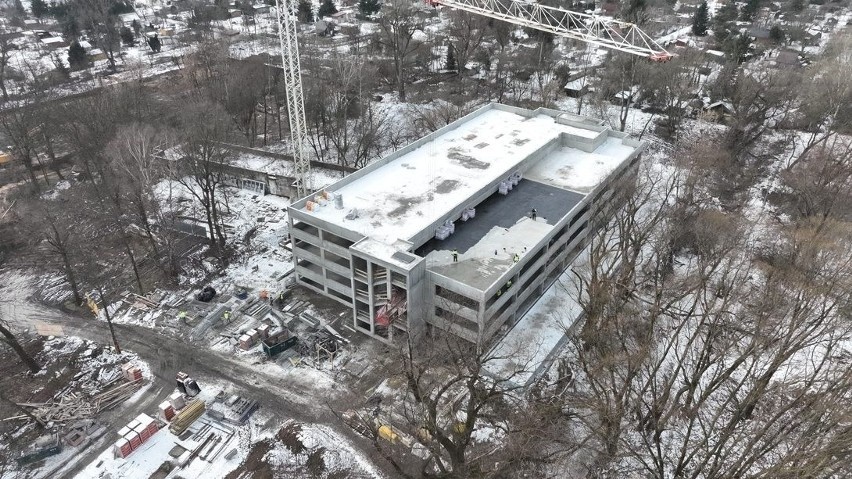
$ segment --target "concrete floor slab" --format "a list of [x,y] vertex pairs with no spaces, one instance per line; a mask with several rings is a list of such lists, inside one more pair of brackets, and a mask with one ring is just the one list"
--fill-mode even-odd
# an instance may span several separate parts
[[432,239],[417,250],[416,254],[423,257],[434,251],[458,249],[459,253],[464,253],[478,242],[495,226],[506,228],[512,227],[522,218],[530,215],[531,209],[536,208],[539,220],[545,219],[548,224],[553,225],[583,199],[585,195],[523,178],[518,185],[507,195],[494,194],[476,207],[476,217],[466,222],[457,221],[455,233],[445,240]]

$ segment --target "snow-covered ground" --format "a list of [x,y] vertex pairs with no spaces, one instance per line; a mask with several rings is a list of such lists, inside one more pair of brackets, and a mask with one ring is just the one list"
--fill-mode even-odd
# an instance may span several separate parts
[[[117,408],[125,408],[141,400],[149,394],[153,379],[149,365],[132,352],[128,351],[117,354],[112,350],[87,340],[72,336],[61,337],[48,337],[43,344],[43,350],[36,356],[43,369],[34,376],[36,381],[45,382],[46,386],[57,387],[55,381],[73,371],[69,380],[61,385],[61,391],[72,392],[84,398],[89,397],[115,385],[113,381],[120,380],[122,364],[131,363],[140,369],[146,382]],[[92,447],[96,447],[103,442],[105,426],[99,422],[99,415],[91,417],[96,423],[89,430],[88,439],[79,447],[65,446],[59,454],[47,458],[32,469],[28,466],[26,472],[36,479],[52,479],[79,462],[82,447],[92,443]],[[51,431],[57,433],[62,437],[67,431],[63,425],[55,424]],[[18,470],[8,470],[0,475],[4,479],[17,477]],[[29,397],[45,396],[41,388],[29,392]],[[17,436],[29,430],[35,425],[31,423],[16,432]],[[0,451],[8,445],[0,441]],[[15,394],[22,398],[24,393],[16,390]],[[45,377],[50,370],[50,377]]]
[[[170,432],[167,425],[126,458],[116,457],[111,447],[105,451],[75,477],[87,479],[102,479],[106,474],[127,479],[146,479],[159,470],[172,471],[163,478],[192,477],[221,478],[236,470],[251,472],[264,464],[268,465],[277,477],[281,474],[296,474],[288,477],[302,477],[298,471],[311,471],[317,473],[316,477],[327,477],[342,473],[346,477],[384,477],[373,464],[346,439],[327,426],[317,424],[301,423],[290,420],[280,423],[274,419],[274,412],[260,408],[243,426],[217,421],[206,414],[194,422],[185,434],[178,437]],[[217,396],[226,398],[241,392],[227,384],[200,380],[202,391],[197,397],[209,405],[215,404]],[[200,446],[211,432],[221,438],[208,454],[202,454],[183,465],[190,454]]]

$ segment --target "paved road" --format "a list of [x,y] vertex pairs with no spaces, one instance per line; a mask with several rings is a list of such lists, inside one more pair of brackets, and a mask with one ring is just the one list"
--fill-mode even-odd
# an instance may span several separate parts
[[[280,420],[289,418],[308,423],[326,424],[347,439],[389,477],[394,477],[391,467],[378,457],[371,444],[342,423],[322,402],[336,395],[336,391],[317,391],[266,373],[245,363],[201,346],[195,348],[185,340],[169,337],[151,329],[132,325],[114,325],[120,346],[137,354],[148,363],[154,378],[154,384],[143,400],[107,414],[102,419],[112,428],[103,443],[86,451],[76,466],[62,472],[61,477],[72,478],[112,443],[117,427],[141,412],[154,413],[157,406],[174,388],[174,378],[178,370],[186,371],[198,378],[204,379],[228,381],[258,402],[263,409]],[[21,278],[18,287],[0,287],[0,302],[3,302],[5,316],[11,319],[14,312],[15,325],[19,328],[33,328],[39,322],[62,327],[64,335],[81,337],[105,345],[112,345],[108,328],[105,323],[32,302],[23,286],[26,280]],[[344,393],[344,386],[340,385],[337,393]]]

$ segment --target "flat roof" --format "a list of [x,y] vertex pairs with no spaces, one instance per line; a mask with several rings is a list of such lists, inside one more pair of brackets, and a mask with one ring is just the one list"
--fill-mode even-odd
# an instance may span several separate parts
[[[513,266],[515,253],[521,257],[531,251],[550,230],[583,199],[585,195],[534,181],[525,178],[507,195],[494,194],[476,207],[476,216],[466,222],[457,222],[455,233],[443,241],[434,239],[423,245],[415,253],[426,258],[426,265],[432,271],[464,283],[480,290],[486,290]],[[452,262],[452,249],[459,251],[458,262]],[[537,211],[536,223],[532,222],[530,214],[534,207]]]
[[586,196],[586,195],[523,178],[508,195],[494,194],[475,207],[475,217],[465,222],[456,222],[455,232],[443,241],[434,238],[416,250],[416,254],[424,257],[436,250],[456,250],[463,254],[477,243],[495,226],[508,228],[516,224],[521,218],[530,216],[532,209],[536,209],[537,217],[552,226],[565,215]]
[[463,253],[459,252],[457,263],[452,261],[452,253],[448,250],[433,250],[426,258],[427,266],[429,270],[460,282],[482,291],[487,290],[507,271],[514,265],[514,255],[521,257],[532,252],[533,248],[554,228],[540,217],[535,221],[525,216],[509,227],[494,226],[474,245]]
[[621,138],[609,137],[592,152],[586,152],[577,148],[564,146],[559,147],[533,166],[525,173],[525,177],[554,186],[585,194],[590,192],[610,173],[614,170],[635,151],[635,147],[624,144]]
[[[564,133],[590,142],[600,135],[600,128],[574,126],[557,121],[560,114],[534,114],[525,110],[530,116],[517,113],[511,108],[490,105],[480,112],[460,120],[447,129],[416,147],[374,167],[367,167],[363,174],[348,182],[344,180],[339,187],[332,185],[328,190],[343,197],[344,209],[337,209],[332,206],[323,206],[311,211],[302,210],[312,216],[388,244],[400,239],[408,240],[470,200],[475,193],[515,171],[519,163]],[[359,217],[349,220],[345,217],[355,208]]]

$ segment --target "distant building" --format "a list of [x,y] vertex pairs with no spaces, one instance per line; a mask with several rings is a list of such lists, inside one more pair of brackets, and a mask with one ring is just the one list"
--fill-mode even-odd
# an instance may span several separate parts
[[87,51],[87,58],[92,62],[107,60],[107,56],[105,52],[99,48],[95,48]]
[[350,175],[319,192],[293,203],[288,209],[296,282],[351,308],[353,329],[390,343],[408,334],[415,336],[429,328],[444,329],[481,347],[504,325],[516,322],[575,258],[587,238],[615,207],[622,182],[632,182],[644,144],[609,128],[598,120],[548,109],[529,110],[492,103]]
[[563,88],[567,96],[574,98],[578,98],[583,96],[593,90],[590,85],[591,79],[584,72],[571,76],[566,84]]
[[798,52],[790,50],[780,50],[772,59],[774,65],[778,68],[802,67],[802,61]]
[[41,36],[39,40],[40,44],[47,49],[54,50],[68,47],[69,43],[62,38],[62,37],[58,35],[54,36],[48,32],[49,36]]
[[731,104],[725,101],[718,101],[711,103],[704,108],[705,118],[711,121],[718,122],[724,122],[728,120],[733,112],[733,108]]

